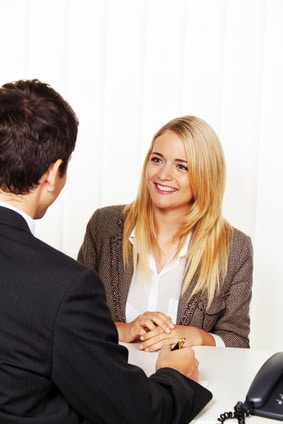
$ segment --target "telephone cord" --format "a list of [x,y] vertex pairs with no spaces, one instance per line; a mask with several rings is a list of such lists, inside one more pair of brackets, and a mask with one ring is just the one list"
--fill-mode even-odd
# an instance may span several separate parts
[[228,419],[236,419],[238,420],[238,424],[245,424],[246,422],[244,417],[249,416],[249,410],[243,402],[239,401],[234,407],[234,412],[225,412],[221,414],[217,421],[221,423],[222,424]]

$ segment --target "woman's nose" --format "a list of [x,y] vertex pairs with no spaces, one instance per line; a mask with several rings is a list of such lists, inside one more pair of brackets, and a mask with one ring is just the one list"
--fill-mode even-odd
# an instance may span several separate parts
[[162,180],[170,180],[172,177],[172,170],[170,166],[166,164],[165,163],[159,171],[158,177]]

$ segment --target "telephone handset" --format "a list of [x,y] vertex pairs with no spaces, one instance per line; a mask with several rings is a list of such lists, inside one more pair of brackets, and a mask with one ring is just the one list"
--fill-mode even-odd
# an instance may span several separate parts
[[247,394],[245,403],[251,414],[275,419],[283,421],[283,352],[278,352],[271,356],[261,367],[255,377],[251,385]]
[[226,419],[231,418],[238,419],[238,423],[243,424],[245,423],[245,416],[254,415],[283,421],[283,352],[277,352],[266,361],[259,370],[251,384],[244,403],[238,402],[234,408],[234,413],[228,412],[222,413],[218,419],[222,424]]

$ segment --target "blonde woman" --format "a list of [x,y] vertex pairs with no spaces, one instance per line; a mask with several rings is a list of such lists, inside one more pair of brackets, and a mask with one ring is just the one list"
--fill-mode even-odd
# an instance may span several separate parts
[[222,147],[214,130],[202,119],[192,116],[185,116],[172,120],[163,126],[154,136],[144,162],[139,189],[135,200],[130,205],[110,206],[96,210],[88,223],[84,239],[78,255],[78,260],[98,272],[105,286],[107,302],[118,331],[120,341],[127,342],[139,341],[139,348],[147,351],[158,350],[165,344],[172,344],[184,337],[187,345],[249,347],[249,336],[250,326],[249,309],[252,291],[253,256],[251,239],[226,221],[221,213],[225,184],[225,162]]

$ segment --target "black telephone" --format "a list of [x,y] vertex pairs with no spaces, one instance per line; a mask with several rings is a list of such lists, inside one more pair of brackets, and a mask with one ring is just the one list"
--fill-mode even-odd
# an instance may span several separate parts
[[248,408],[250,413],[254,415],[275,419],[283,421],[283,352],[278,352],[271,356],[261,367],[255,377],[246,396],[245,404]]
[[238,419],[238,423],[243,424],[245,423],[245,416],[254,415],[278,420],[283,421],[283,352],[277,352],[266,361],[259,370],[254,379],[247,393],[245,402],[243,403],[239,401],[234,408],[234,412],[226,412],[220,415],[218,421],[222,423],[230,418]]

